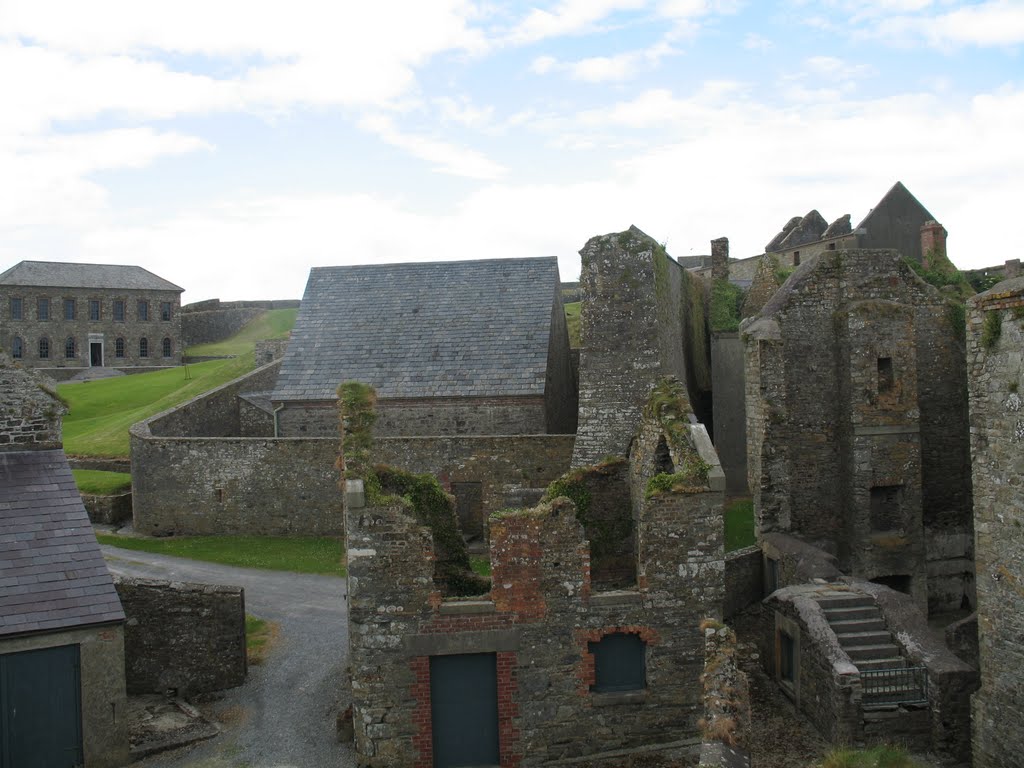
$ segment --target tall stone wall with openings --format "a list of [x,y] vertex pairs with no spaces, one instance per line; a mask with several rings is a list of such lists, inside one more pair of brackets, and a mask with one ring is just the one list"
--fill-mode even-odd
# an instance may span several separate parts
[[981,685],[973,700],[973,755],[975,768],[992,768],[1017,764],[1024,749],[1024,732],[1019,726],[1020,701],[1024,698],[1024,565],[1024,486],[1024,351],[1024,277],[1002,282],[971,300],[969,307],[968,346],[972,460],[974,479],[974,512],[978,590],[978,627]]
[[655,379],[670,374],[685,382],[695,412],[704,423],[711,422],[710,403],[711,377],[709,343],[705,320],[706,288],[702,280],[687,273],[658,243],[634,226],[627,231],[592,238],[580,252],[582,259],[581,282],[584,297],[581,315],[581,344],[579,418],[573,466],[587,466],[609,455],[624,456],[639,423],[640,411]]
[[748,474],[761,534],[785,531],[827,549],[846,572],[908,590],[935,613],[974,603],[969,505],[971,486],[968,469],[964,360],[955,310],[938,291],[922,281],[895,251],[828,251],[802,264],[756,317],[745,321]]

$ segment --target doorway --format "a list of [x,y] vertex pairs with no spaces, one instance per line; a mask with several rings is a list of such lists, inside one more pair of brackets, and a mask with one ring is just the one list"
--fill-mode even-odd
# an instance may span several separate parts
[[461,766],[498,766],[500,762],[497,689],[497,657],[495,653],[434,656],[430,658],[430,681],[433,748],[433,763],[436,768],[457,768]]
[[95,367],[103,367],[103,346],[102,342],[91,341],[90,344],[90,366]]

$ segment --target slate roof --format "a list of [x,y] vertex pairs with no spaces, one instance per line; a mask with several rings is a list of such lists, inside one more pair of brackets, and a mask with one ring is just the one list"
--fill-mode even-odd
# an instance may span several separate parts
[[556,258],[539,258],[412,263],[312,268],[272,399],[276,401],[335,399],[337,385],[349,379],[372,384],[382,398],[544,395],[553,304],[560,284]]
[[22,261],[0,274],[0,285],[44,287],[142,290],[154,290],[182,292],[184,289],[138,266],[29,261]]
[[0,452],[0,636],[122,621],[125,617],[63,450],[32,451]]

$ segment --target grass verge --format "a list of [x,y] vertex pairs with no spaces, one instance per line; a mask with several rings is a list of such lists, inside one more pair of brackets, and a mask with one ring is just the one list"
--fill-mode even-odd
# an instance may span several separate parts
[[345,576],[342,539],[333,537],[297,537],[293,538],[258,536],[206,536],[151,538],[130,537],[98,533],[97,538],[100,543],[130,550],[149,552],[240,567],[287,571],[298,573]]
[[231,359],[219,360],[164,370],[78,383],[65,383],[58,386],[58,391],[68,404],[70,410],[63,422],[64,449],[68,454],[115,457],[126,457],[129,452],[129,428],[133,424],[232,380],[252,370],[255,364],[252,353]]
[[247,662],[251,666],[262,665],[278,637],[279,625],[275,623],[257,617],[250,614],[245,614]]
[[79,491],[86,494],[105,495],[111,495],[125,492],[131,489],[131,475],[128,473],[94,470],[73,469],[72,473]]
[[267,339],[276,339],[286,337],[294,325],[298,308],[270,310],[246,324],[237,334],[223,341],[198,345],[188,348],[185,353],[194,356],[241,355],[254,351],[256,341]]
[[865,750],[858,750],[842,748],[834,750],[827,755],[822,763],[820,768],[918,768],[918,763],[911,759],[904,749],[890,745],[884,745]]
[[751,498],[741,498],[733,501],[727,505],[724,512],[725,522],[725,551],[727,552],[753,545],[756,541],[755,532],[753,504]]

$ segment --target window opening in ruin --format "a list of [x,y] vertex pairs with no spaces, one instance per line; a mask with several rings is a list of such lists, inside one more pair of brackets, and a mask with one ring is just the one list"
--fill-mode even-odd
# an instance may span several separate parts
[[115,358],[125,358],[125,341],[123,337],[118,337],[115,341]]
[[766,557],[766,595],[771,594],[779,588],[779,572],[778,561],[776,558]]
[[836,243],[833,242],[828,244],[828,250],[836,250]]
[[100,309],[101,305],[99,300],[89,300],[89,319],[92,321],[99,321],[101,314]]
[[879,357],[877,360],[878,384],[878,392],[881,393],[891,391],[894,385],[894,378],[892,357]]
[[67,337],[65,344],[65,357],[69,359],[76,357],[76,348],[75,339],[72,337]]
[[137,310],[138,320],[143,321],[148,321],[148,301],[138,301],[137,306]]
[[795,685],[796,679],[796,645],[793,637],[785,631],[780,630],[778,634],[779,644],[779,678],[781,682],[789,684],[791,686]]
[[76,314],[76,303],[74,299],[64,299],[64,308],[65,320],[74,322]]
[[799,266],[801,262],[800,259],[800,251],[794,251],[793,256],[793,266]]
[[910,575],[903,574],[899,575],[880,576],[869,580],[873,583],[885,586],[905,594],[911,594],[911,587],[912,579]]
[[148,339],[145,337],[141,337],[139,343],[139,356],[143,358],[148,357]]
[[496,766],[501,763],[499,730],[497,653],[478,653],[433,656],[429,659],[430,716],[433,758],[433,765],[439,768],[454,766]]
[[113,319],[116,321],[125,321],[125,304],[124,300],[115,300],[113,303]]
[[15,336],[13,340],[12,349],[12,358],[17,359],[21,359],[23,356],[23,342],[20,336]]
[[615,692],[641,690],[646,687],[646,644],[637,633],[616,633],[607,634],[598,642],[588,642],[588,651],[594,658],[594,682],[589,689],[595,692]]
[[50,347],[48,338],[44,337],[39,340],[38,347],[39,359],[48,359],[49,355]]
[[223,502],[225,497],[224,488],[215,488],[215,497],[217,502]]
[[21,297],[12,297],[10,300],[10,314],[12,320],[23,320],[23,305]]
[[675,469],[665,437],[661,435],[656,449],[654,459],[656,473],[674,474]]
[[878,486],[870,488],[870,522],[872,531],[889,531],[898,530],[903,527],[902,504],[903,485],[894,485],[892,486]]
[[453,482],[450,487],[456,502],[456,511],[461,531],[466,540],[482,540],[484,533],[484,524],[482,494],[482,482]]

